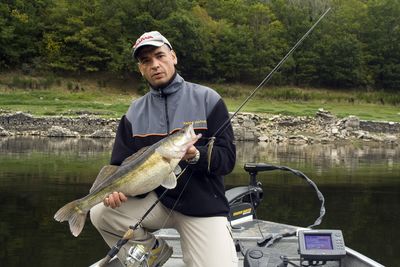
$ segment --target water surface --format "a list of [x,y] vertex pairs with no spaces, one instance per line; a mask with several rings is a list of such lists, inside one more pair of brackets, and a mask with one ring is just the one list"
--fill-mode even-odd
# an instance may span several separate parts
[[[77,239],[71,235],[66,223],[61,224],[53,220],[53,215],[58,208],[70,201],[86,194],[99,169],[108,162],[113,140],[42,138],[13,137],[0,139],[0,266],[87,266],[105,255],[107,248],[88,220],[81,235]],[[319,145],[304,146],[244,143],[237,143],[237,164],[233,173],[225,178],[227,187],[247,184],[248,179],[243,167],[244,162],[262,162],[288,166],[302,171],[316,182],[325,196],[327,213],[320,228],[341,229],[344,233],[346,245],[388,266],[396,266],[396,254],[400,249],[400,236],[397,227],[400,223],[400,147],[368,143],[352,145]],[[312,188],[303,180],[287,172],[272,171],[258,174],[263,186],[265,198],[258,210],[257,215],[262,219],[302,226],[309,226],[318,217],[320,204]]]

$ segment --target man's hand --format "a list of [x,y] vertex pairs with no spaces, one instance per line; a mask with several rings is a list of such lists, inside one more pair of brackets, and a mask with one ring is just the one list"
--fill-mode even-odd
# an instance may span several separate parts
[[189,160],[194,158],[196,154],[197,148],[193,145],[189,147],[186,153],[182,159],[183,160]]
[[128,200],[128,198],[121,192],[114,192],[111,194],[103,200],[104,205],[107,207],[116,208],[120,206],[121,206],[122,203]]

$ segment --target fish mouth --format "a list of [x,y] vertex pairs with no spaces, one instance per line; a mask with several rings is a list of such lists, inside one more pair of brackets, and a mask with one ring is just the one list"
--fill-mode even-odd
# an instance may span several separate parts
[[184,141],[182,140],[185,147],[187,147],[187,148],[195,143],[200,139],[201,135],[201,134],[196,135],[196,134],[193,127],[193,123],[188,123],[190,124],[186,124],[181,130],[184,136]]
[[180,129],[178,135],[176,135],[176,137],[171,139],[172,143],[173,149],[171,149],[175,151],[175,155],[174,158],[182,158],[190,147],[196,143],[201,137],[202,135],[200,134],[196,135],[196,134],[193,127],[193,123],[189,123],[184,125],[184,127]]
[[195,132],[194,130],[193,123],[192,121],[190,124],[185,125],[183,129],[186,135],[189,139],[193,141],[193,140],[197,140],[198,138],[198,137]]
[[196,135],[193,127],[193,123],[191,123],[189,127],[189,131],[188,129],[189,133],[190,136],[192,140],[193,139],[197,136]]

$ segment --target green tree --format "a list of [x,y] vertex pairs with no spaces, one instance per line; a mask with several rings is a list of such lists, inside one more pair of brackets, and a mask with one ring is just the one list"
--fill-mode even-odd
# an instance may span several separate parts
[[195,6],[189,11],[179,10],[163,21],[162,31],[168,36],[173,45],[178,57],[178,68],[181,74],[182,74],[189,79],[198,79],[200,80],[210,78],[213,74],[214,71],[211,64],[211,59],[212,41],[214,38],[212,30],[211,31],[213,21],[208,16],[206,11],[199,6]]
[[319,79],[318,84],[326,86],[339,87],[360,87],[365,86],[371,83],[365,65],[366,54],[364,50],[365,46],[359,38],[359,33],[364,24],[363,22],[366,16],[366,5],[358,0],[340,0],[335,2],[331,13],[321,28],[322,35],[320,35],[320,40],[315,43],[314,49],[318,54],[318,59],[314,62],[318,71]]
[[107,64],[111,59],[112,54],[109,50],[107,36],[112,37],[100,25],[104,25],[107,21],[102,15],[101,9],[98,1],[93,0],[82,2],[57,2],[57,5],[52,8],[51,13],[46,30],[44,42],[43,46],[45,51],[49,55],[48,60],[48,64],[51,68],[66,71],[83,72],[91,72],[95,71],[106,70]]
[[[287,43],[287,49],[280,57],[282,58],[309,29],[316,20],[324,11],[325,6],[321,2],[308,0],[304,1],[290,0],[292,1],[275,0],[270,2],[272,9],[283,26],[282,37]],[[315,64],[319,56],[314,49],[315,44],[318,43],[322,35],[323,35],[320,24],[304,41],[282,68],[282,76],[287,78],[285,84],[308,85],[318,79],[317,68]]]
[[43,22],[42,18],[46,16],[47,7],[50,5],[50,1],[45,0],[31,1],[7,1],[0,3],[0,65],[1,69],[20,67],[24,66],[28,70],[36,64],[40,63],[39,45],[42,37],[43,26]]
[[[252,82],[259,82],[272,70],[281,59],[288,49],[288,44],[285,38],[286,31],[282,23],[277,18],[269,6],[256,2],[249,7],[248,11],[246,24],[249,25],[249,31],[254,45],[253,50],[248,50],[246,51],[251,59],[252,67],[247,70],[249,78],[246,80]],[[280,76],[280,72],[277,72],[271,82],[276,82],[283,79]]]
[[368,57],[367,62],[370,74],[375,82],[375,86],[391,89],[400,89],[400,23],[399,19],[400,9],[400,2],[396,0],[371,0],[367,1],[368,11],[368,16],[363,28],[361,31],[361,37],[363,41],[367,46]]

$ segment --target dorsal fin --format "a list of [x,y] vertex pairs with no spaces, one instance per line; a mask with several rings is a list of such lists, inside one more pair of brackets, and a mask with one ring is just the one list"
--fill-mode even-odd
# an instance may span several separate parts
[[[141,149],[132,155],[128,157],[124,160],[120,166],[112,165],[108,165],[103,167],[90,190],[90,194],[91,193],[100,189],[112,183],[112,182],[120,177],[120,175],[126,172],[127,165],[131,164],[133,166],[143,160],[144,160],[148,153],[151,153],[153,146],[149,146]],[[119,175],[113,175],[117,173],[121,174]]]
[[148,147],[144,147],[138,150],[137,152],[126,158],[125,159],[121,164],[121,167],[125,165],[134,161],[146,152],[151,146],[146,146]]
[[94,182],[90,190],[88,191],[91,193],[96,190],[101,183],[107,178],[117,171],[119,167],[120,166],[114,165],[106,165],[101,169]]

